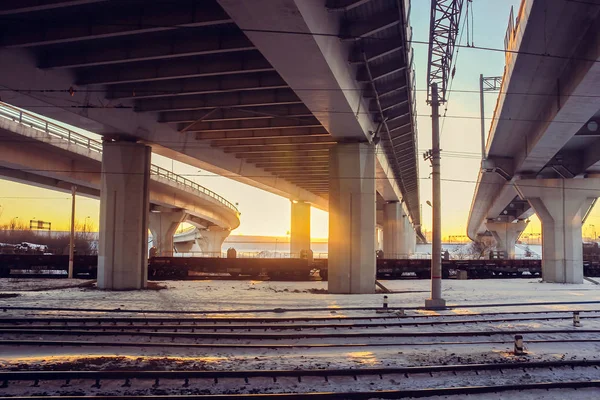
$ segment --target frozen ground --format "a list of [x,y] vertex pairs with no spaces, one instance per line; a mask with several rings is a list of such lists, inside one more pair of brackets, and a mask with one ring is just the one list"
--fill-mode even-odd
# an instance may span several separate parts
[[[323,339],[279,340],[278,344],[343,343],[352,347],[252,349],[175,347],[153,348],[142,345],[146,341],[162,341],[145,337],[136,338],[104,337],[99,339],[43,336],[46,340],[112,340],[138,343],[136,347],[109,346],[99,347],[0,347],[0,369],[165,369],[214,370],[341,368],[357,368],[526,361],[599,359],[600,342],[577,343],[566,341],[555,343],[535,343],[526,341],[569,338],[568,334],[527,334],[525,340],[528,355],[521,357],[512,356],[512,337],[497,335],[473,339],[484,343],[471,344],[459,337],[429,337],[424,339],[400,337],[347,339]],[[0,306],[54,307],[135,310],[173,310],[194,312],[247,310],[242,313],[189,314],[198,317],[265,317],[381,316],[373,311],[343,310],[347,307],[381,307],[383,294],[365,295],[328,295],[325,282],[222,281],[217,280],[160,282],[168,289],[156,291],[108,292],[86,287],[56,288],[57,282],[70,282],[45,280],[25,282],[30,290],[22,291],[22,282],[0,280],[0,294],[19,294],[13,298],[0,298]],[[286,384],[285,380],[275,385],[253,380],[248,383],[234,381],[218,385],[198,383],[198,388],[209,393],[250,393],[260,387],[272,391],[353,390],[436,387],[586,379],[600,379],[600,371],[592,368],[508,374],[491,373],[463,376],[425,376],[370,378],[324,382],[311,380]],[[513,303],[600,301],[600,287],[587,282],[581,285],[545,284],[536,279],[515,279],[511,280],[445,280],[443,294],[449,305]],[[544,321],[526,321],[386,328],[370,327],[367,332],[448,332],[494,330],[524,330],[564,329],[576,332],[569,319]],[[438,320],[458,317],[452,315],[486,312],[555,311],[568,318],[571,310],[600,310],[600,303],[517,307],[463,307],[441,312],[407,309],[407,315],[431,315]],[[429,282],[425,280],[382,281],[394,293],[388,294],[390,307],[421,307],[428,294]],[[469,396],[469,399],[562,399],[568,397],[575,399],[600,398],[596,390],[558,391]],[[0,317],[32,318],[46,316],[151,316],[147,314],[99,312],[89,313],[15,310],[7,309]],[[262,313],[255,310],[287,308],[327,308],[321,311]],[[585,312],[582,316],[582,329],[600,330],[600,319],[587,318]],[[579,339],[600,339],[597,333],[572,333]],[[21,393],[35,395],[37,389],[12,388],[10,394]],[[359,329],[329,329],[318,332],[365,332]],[[104,387],[111,394],[125,394],[124,389]],[[219,340],[200,340],[181,343],[219,343]],[[141,383],[137,394],[152,394]],[[1,339],[19,338],[3,332]],[[22,338],[43,338],[34,334]],[[290,333],[294,330],[264,333]],[[387,344],[383,346],[367,346],[374,343]],[[57,394],[66,394],[57,387]],[[427,346],[423,342],[439,343]],[[87,282],[77,281],[72,286]],[[396,322],[409,319],[397,318]],[[520,317],[515,314],[506,317]]]
[[[55,289],[55,285],[69,285],[69,280],[20,280],[16,283],[6,282],[10,279],[0,279],[0,293],[20,293],[15,299],[0,299],[0,305],[16,305],[29,306],[111,308],[153,310],[206,311],[277,308],[327,307],[333,309],[345,307],[377,307],[382,305],[382,294],[364,295],[331,295],[326,293],[327,283],[319,281],[299,282],[209,280],[195,281],[164,281],[167,290],[110,292],[84,287],[80,287],[57,290],[39,291],[44,286]],[[562,301],[600,301],[600,287],[589,282],[579,285],[541,283],[538,279],[512,279],[508,280],[445,280],[443,286],[443,296],[449,305],[500,303],[522,303]],[[390,307],[410,307],[423,306],[429,292],[429,280],[396,280],[381,282],[395,293],[388,294]],[[573,306],[548,306],[547,309],[567,309]],[[19,291],[23,287],[35,287],[37,291]],[[71,285],[80,285],[87,281],[75,280]],[[518,310],[527,310],[526,306]],[[297,317],[303,314],[293,313]]]

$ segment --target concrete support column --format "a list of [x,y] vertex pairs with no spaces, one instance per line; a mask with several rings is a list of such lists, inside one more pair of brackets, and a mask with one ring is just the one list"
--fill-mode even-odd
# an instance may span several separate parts
[[416,249],[416,233],[408,217],[404,217],[404,221],[405,245],[404,250],[407,256],[415,253]]
[[515,183],[521,197],[527,199],[542,222],[542,277],[545,282],[568,283],[583,283],[582,225],[582,217],[594,197],[600,197],[600,179],[596,178],[589,179],[542,179],[520,180]]
[[510,259],[514,258],[515,252],[515,245],[522,232],[526,229],[527,225],[526,221],[521,220],[513,223],[492,221],[486,222],[486,228],[492,235],[496,241],[496,250],[505,252],[508,258]]
[[153,248],[154,246],[156,248],[158,256],[172,256],[174,246],[173,237],[179,225],[186,218],[186,212],[182,210],[170,211],[150,212],[149,217],[149,229],[152,235]]
[[376,263],[375,249],[376,245],[375,228],[376,220],[375,163],[375,147],[367,143],[343,143],[330,148],[329,169],[330,173],[329,190],[329,244],[328,267],[328,293],[357,294],[355,293],[375,293]]
[[290,252],[292,257],[299,258],[302,251],[304,250],[308,251],[311,249],[310,214],[310,204],[305,202],[297,201],[291,201],[291,220],[290,243]]
[[389,202],[384,205],[383,230],[383,247],[384,257],[388,259],[397,259],[406,257],[408,247],[406,241],[407,240],[405,229],[406,229],[402,206],[400,202]]
[[231,231],[216,226],[212,226],[206,229],[200,230],[201,238],[195,239],[202,252],[216,257],[221,255],[222,250],[222,246],[225,240],[229,235]]
[[116,290],[145,288],[147,279],[149,188],[151,148],[142,144],[130,142],[103,142],[101,185],[99,238],[98,275],[97,282],[98,288]]

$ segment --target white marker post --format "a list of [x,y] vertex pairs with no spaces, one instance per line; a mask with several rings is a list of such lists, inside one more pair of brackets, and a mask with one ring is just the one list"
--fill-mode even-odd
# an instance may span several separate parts
[[514,351],[514,355],[522,355],[524,354],[523,337],[522,335],[515,335]]

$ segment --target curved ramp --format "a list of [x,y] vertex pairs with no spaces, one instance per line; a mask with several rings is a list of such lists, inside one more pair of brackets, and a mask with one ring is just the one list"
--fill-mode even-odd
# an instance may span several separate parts
[[[0,103],[0,175],[7,179],[61,191],[70,191],[72,185],[76,185],[79,194],[94,198],[100,198],[101,159],[102,143],[62,127],[42,118],[30,114],[4,103]],[[218,194],[186,178],[155,165],[151,165],[150,200],[152,209],[156,211],[181,210],[185,211],[185,220],[203,229],[215,227],[228,232],[238,227],[240,214],[236,206]]]

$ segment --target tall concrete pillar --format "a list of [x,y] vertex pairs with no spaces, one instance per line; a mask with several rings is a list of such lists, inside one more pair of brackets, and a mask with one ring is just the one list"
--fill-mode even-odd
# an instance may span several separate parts
[[521,220],[513,223],[494,221],[490,221],[486,222],[486,228],[492,235],[496,241],[496,247],[498,251],[504,251],[509,259],[514,258],[515,252],[515,245],[519,238],[522,232],[526,229],[527,225],[526,221]]
[[375,235],[376,215],[375,168],[375,147],[366,143],[342,143],[330,149],[329,168],[330,173],[329,184],[329,243],[328,266],[328,293],[354,294],[375,292],[376,265],[376,239]]
[[226,229],[221,228],[217,226],[212,226],[206,229],[200,230],[201,238],[196,239],[197,243],[201,249],[202,252],[208,255],[216,257],[220,256],[222,251],[222,247],[225,240],[229,235],[230,231]]
[[98,288],[115,290],[140,289],[146,286],[147,276],[149,196],[149,184],[151,153],[150,147],[142,144],[130,142],[103,142],[101,185],[99,238],[98,275]]
[[304,250],[308,251],[311,249],[310,214],[310,204],[302,201],[291,201],[291,220],[290,243],[290,252],[293,258],[299,258],[302,251]]
[[405,244],[404,250],[408,257],[409,256],[415,253],[416,249],[416,233],[408,217],[404,217],[404,222]]
[[383,230],[383,250],[385,258],[390,259],[398,259],[406,257],[408,248],[406,234],[405,217],[403,217],[403,210],[400,202],[389,202],[384,205]]
[[529,201],[542,223],[542,277],[545,282],[568,283],[583,283],[582,224],[582,217],[593,198],[600,197],[600,178],[591,178],[589,179],[540,179],[522,180],[515,182],[517,189],[522,197]]
[[172,256],[174,246],[173,237],[179,225],[186,218],[186,212],[182,210],[175,210],[171,211],[150,212],[149,217],[149,229],[152,235],[153,248],[154,246],[157,250],[157,256]]

